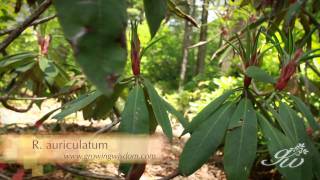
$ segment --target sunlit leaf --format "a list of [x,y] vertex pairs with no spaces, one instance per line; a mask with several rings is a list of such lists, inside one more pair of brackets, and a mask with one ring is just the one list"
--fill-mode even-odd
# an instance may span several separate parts
[[146,17],[150,31],[151,37],[154,37],[160,26],[162,21],[165,17],[167,10],[167,0],[143,0]]

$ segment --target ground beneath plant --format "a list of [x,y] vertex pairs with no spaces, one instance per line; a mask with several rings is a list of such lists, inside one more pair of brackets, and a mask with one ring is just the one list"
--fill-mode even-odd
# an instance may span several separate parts
[[[164,152],[163,161],[156,163],[147,165],[146,170],[141,179],[143,180],[150,179],[159,179],[172,173],[176,170],[178,166],[179,156],[188,137],[178,138],[183,130],[181,126],[178,123],[172,122],[173,126],[173,131],[175,136],[171,144],[166,145]],[[53,101],[46,101],[41,107],[41,109],[35,106],[27,113],[17,113],[0,107],[0,125],[5,128],[8,132],[24,133],[29,131],[38,119],[51,110],[59,106],[59,104]],[[176,180],[182,180],[186,179],[195,180],[201,179],[202,180],[222,180],[227,178],[222,168],[222,159],[221,155],[217,154],[211,158],[208,163],[204,165],[194,174],[188,177],[183,177],[179,176],[174,178]],[[91,122],[83,120],[81,113],[77,113],[68,117],[63,128],[64,131],[72,131],[93,132],[110,123],[110,120],[97,121]],[[118,175],[117,165],[113,164],[91,163],[87,163],[85,169],[87,171],[102,175]],[[46,174],[42,177],[37,177],[31,178],[30,173],[26,176],[32,179],[78,179],[80,178],[58,169],[50,173]],[[45,121],[50,124],[45,126],[47,128],[54,125],[55,120],[51,120]],[[11,176],[12,172],[1,171],[4,175]],[[157,133],[162,135],[161,129],[157,128]],[[73,166],[77,166],[75,163]]]

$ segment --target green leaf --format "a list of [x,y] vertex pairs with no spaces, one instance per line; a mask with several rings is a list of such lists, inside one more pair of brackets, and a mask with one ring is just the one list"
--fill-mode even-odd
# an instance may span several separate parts
[[41,57],[39,60],[39,66],[41,70],[44,74],[45,79],[51,86],[54,83],[55,79],[55,77],[59,74],[59,70],[58,69],[55,65],[53,61],[48,59],[44,57]]
[[191,133],[202,123],[207,120],[209,116],[213,113],[228,99],[230,95],[234,93],[235,90],[231,90],[226,92],[219,97],[215,99],[215,100],[211,102],[194,117],[187,128],[184,130],[181,136],[182,136],[187,133]]
[[[282,102],[279,107],[279,116],[278,121],[281,127],[285,124],[286,131],[285,129],[284,131],[286,135],[290,135],[291,141],[293,142],[295,146],[299,143],[305,143],[306,147],[306,149],[310,149],[309,138],[306,132],[306,129],[304,125],[303,119],[300,118],[297,113],[290,108],[287,104]],[[305,179],[311,179],[312,171],[312,158],[310,153],[304,156],[305,162],[295,170],[300,173],[295,177],[300,177],[300,179],[304,178]],[[281,125],[279,121],[283,122]]]
[[272,83],[272,84],[276,83],[276,80],[271,76],[263,70],[255,66],[249,66],[246,71],[246,74],[250,77],[256,80],[267,83]]
[[187,142],[181,154],[179,162],[179,171],[182,175],[187,176],[191,174],[201,167],[207,160],[217,149],[221,143],[225,134],[227,127],[234,109],[234,104],[230,103],[226,103],[217,111],[210,116],[207,121],[201,124],[193,133],[190,138]]
[[229,128],[230,129],[227,133],[226,137],[226,141],[224,151],[224,167],[226,171],[228,179],[233,180],[244,180],[248,179],[251,168],[256,156],[257,144],[257,120],[255,111],[252,104],[249,100],[245,98],[240,101],[230,123]]
[[90,108],[89,112],[85,118],[83,119],[96,119],[94,120],[106,119],[108,114],[111,110],[113,107],[115,103],[126,86],[125,84],[120,84],[118,83],[115,85],[114,92],[111,96],[107,96],[103,95],[99,96],[95,101],[90,104],[90,106],[85,106],[89,108]]
[[126,41],[126,35],[125,35],[127,20],[127,1],[123,0],[92,0],[88,1],[68,0],[55,0],[53,3],[56,9],[60,23],[64,32],[65,36],[72,45],[77,62],[81,66],[84,73],[91,82],[102,92],[107,96],[111,95],[115,84],[118,78],[122,73],[127,60]]
[[145,13],[147,21],[150,31],[151,37],[153,38],[158,30],[160,26],[162,21],[165,17],[167,10],[167,0],[144,0],[144,5]]
[[293,137],[293,142],[298,143],[305,140],[307,136],[304,124],[302,119],[298,117],[298,116],[287,104],[282,102],[281,104],[280,102],[279,113],[282,122],[283,120],[286,124],[288,129],[284,132],[292,135],[290,136]]
[[150,82],[146,79],[144,79],[144,85],[148,93],[149,99],[150,97],[150,102],[155,115],[156,119],[158,123],[162,128],[162,129],[168,138],[171,140],[173,136],[171,125],[170,123],[166,109],[166,107],[164,107],[163,100],[158,94]]
[[149,132],[149,116],[148,111],[145,100],[144,92],[142,88],[138,86],[135,86],[129,93],[123,112],[121,114],[122,119],[119,127],[119,131],[122,132],[130,133],[135,134],[148,134]]
[[295,106],[306,118],[309,124],[312,128],[315,131],[319,130],[319,125],[314,118],[314,117],[309,109],[300,98],[290,95],[290,97],[294,102]]
[[[263,117],[259,112],[258,114],[258,118],[261,129],[264,136],[267,141],[267,144],[270,156],[272,157],[273,162],[277,162],[277,158],[276,160],[273,155],[277,153],[279,151],[284,149],[288,149],[292,147],[296,144],[291,143],[293,142],[280,131],[271,125],[265,117]],[[287,167],[280,167],[279,164],[276,164],[277,168],[283,176],[287,179],[296,179],[297,175],[297,173],[296,169],[291,168]]]
[[32,52],[21,52],[23,53],[13,54],[15,55],[6,56],[1,59],[0,60],[0,73],[7,71],[11,69],[22,67],[29,64],[33,62],[35,62],[35,58],[37,57],[37,54]]
[[76,112],[82,109],[91,103],[100,96],[103,94],[99,91],[94,91],[80,96],[80,97],[65,104],[63,109],[60,113],[56,114],[53,118],[54,119],[60,120],[71,114]]
[[188,127],[189,123],[187,119],[179,112],[170,104],[165,100],[163,98],[163,103],[166,108],[168,112],[175,116],[184,128],[185,130]]

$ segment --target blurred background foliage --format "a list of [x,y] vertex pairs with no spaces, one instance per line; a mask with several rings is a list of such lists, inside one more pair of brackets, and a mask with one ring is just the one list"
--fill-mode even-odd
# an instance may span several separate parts
[[[189,28],[189,35],[190,41],[188,45],[186,72],[182,84],[180,75],[183,57],[184,43],[184,35],[186,30],[185,21],[173,14],[168,13],[168,17],[154,39],[150,40],[149,30],[144,15],[143,0],[128,0],[128,8],[129,18],[138,20],[140,24],[138,28],[139,35],[142,46],[146,46],[153,41],[158,40],[146,51],[141,63],[142,74],[151,80],[170,103],[190,119],[209,102],[221,94],[224,90],[237,86],[241,86],[243,77],[239,56],[235,55],[231,47],[225,46],[227,39],[238,33],[250,23],[258,21],[260,17],[276,10],[270,4],[275,2],[271,0],[250,1],[246,0],[239,1],[223,0],[218,1],[196,0],[178,0],[174,1],[180,9],[192,15],[199,24],[208,28],[206,41],[202,46],[206,47],[204,68],[201,73],[197,72],[197,65],[199,46],[199,36],[201,29],[193,27]],[[30,52],[39,53],[39,47],[37,37],[37,33],[45,35],[51,35],[52,39],[48,55],[53,61],[64,69],[68,76],[66,81],[59,85],[55,92],[50,87],[44,90],[43,96],[63,91],[80,82],[87,84],[89,82],[83,82],[83,76],[79,68],[75,63],[70,45],[64,38],[59,23],[56,18],[41,25],[30,27],[4,51],[0,53],[0,60],[6,55],[12,55],[21,52]],[[36,4],[42,1],[37,1],[31,6],[23,1],[18,12],[17,0],[0,0],[0,32],[7,29],[13,28],[27,17]],[[319,92],[320,78],[311,68],[306,68],[304,63],[299,66],[300,72],[297,76],[300,84],[293,84],[290,86],[303,86],[303,91],[309,93],[305,97],[312,107],[319,110],[320,104]],[[263,55],[262,68],[273,76],[279,76],[279,65],[278,55],[275,48],[271,48]],[[319,1],[305,1],[302,8],[311,13],[314,19],[320,23]],[[305,20],[301,18],[293,18],[294,30],[294,39],[301,39],[304,35],[305,27],[301,22],[312,20]],[[1,75],[0,88],[5,89],[8,84],[19,72],[13,72]],[[320,48],[319,27],[309,26],[317,29],[312,35],[312,47],[307,47],[313,49]],[[281,14],[284,21],[280,21],[275,18],[271,19],[274,26],[280,29],[287,24],[285,15]],[[203,4],[208,2],[208,10],[207,23],[202,25]],[[262,50],[272,47],[262,35],[258,45]],[[320,72],[320,58],[314,58],[311,63]],[[131,65],[128,58],[125,74],[125,78],[131,75]],[[44,17],[56,14],[52,7],[41,16]],[[258,89],[272,89],[272,87],[257,83]],[[282,1],[287,8],[297,1]],[[271,22],[265,21],[260,25],[269,28]],[[1,35],[0,41],[4,41],[5,35]],[[90,87],[86,86],[82,92],[87,91]],[[308,83],[300,83],[306,78]],[[301,6],[292,11],[298,11]],[[25,88],[32,88],[31,84]],[[280,35],[276,33],[278,38],[281,39]]]

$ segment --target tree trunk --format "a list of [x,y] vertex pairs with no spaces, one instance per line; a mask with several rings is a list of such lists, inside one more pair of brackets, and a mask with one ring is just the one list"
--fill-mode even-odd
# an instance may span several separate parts
[[[203,0],[202,13],[201,17],[201,21],[200,36],[199,41],[202,42],[207,40],[207,29],[208,14],[209,0]],[[206,51],[206,44],[199,46],[198,50],[197,59],[196,74],[200,74],[204,72],[205,63]]]
[[[190,46],[191,40],[192,26],[187,20],[185,20],[184,35],[182,47],[182,57],[180,74],[179,89],[180,90],[183,88],[183,84],[185,80],[187,67],[188,63],[188,59],[189,51],[188,47]],[[189,14],[190,14],[191,10],[190,5],[188,0],[188,4],[186,9],[186,13]],[[195,11],[194,6],[195,8],[195,0],[192,0],[193,11]]]

